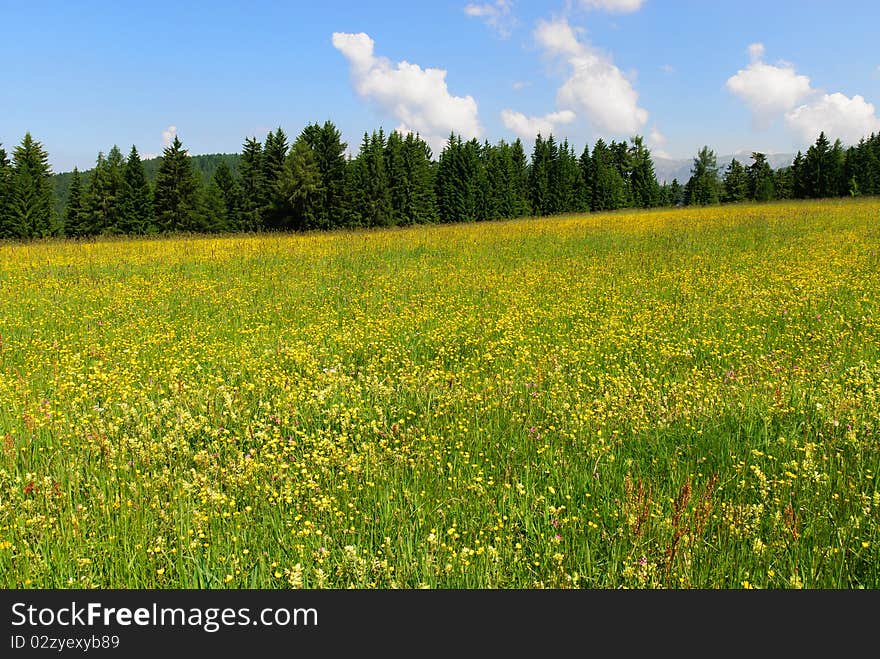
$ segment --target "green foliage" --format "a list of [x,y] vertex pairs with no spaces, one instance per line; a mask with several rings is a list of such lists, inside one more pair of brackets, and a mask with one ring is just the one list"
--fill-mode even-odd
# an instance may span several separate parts
[[313,149],[302,134],[294,143],[286,159],[277,187],[277,193],[282,202],[286,217],[290,218],[290,223],[283,228],[301,230],[315,228],[320,220],[322,193],[322,185],[321,172]]
[[345,178],[346,162],[345,153],[348,146],[341,138],[341,133],[333,123],[328,120],[322,126],[315,123],[308,126],[302,131],[301,136],[311,149],[320,175],[320,198],[314,209],[313,228],[327,229],[340,224],[346,213],[346,199]]
[[164,149],[162,163],[158,172],[154,194],[154,207],[156,226],[160,232],[191,231],[201,230],[203,219],[199,211],[200,201],[200,181],[191,165],[187,151],[176,135],[172,144]]
[[751,155],[753,162],[747,169],[747,173],[749,192],[750,198],[756,201],[770,201],[776,197],[776,193],[774,179],[772,170],[766,158],[765,154],[754,151]]
[[30,133],[26,133],[21,143],[14,151],[10,187],[7,204],[5,225],[2,232],[6,237],[19,238],[46,237],[57,231],[55,210],[50,179],[51,173],[47,153],[40,142],[34,140]]
[[370,135],[364,134],[359,154],[353,163],[353,186],[349,191],[353,224],[366,227],[375,227],[390,226],[394,218],[392,205],[390,184],[386,161],[386,140],[383,129],[379,129]]
[[658,206],[660,198],[660,192],[650,151],[644,143],[643,137],[638,135],[634,137],[628,153],[630,166],[630,187],[633,203],[636,207],[647,208]]
[[120,207],[121,212],[120,227],[123,233],[141,234],[150,233],[155,229],[153,222],[152,194],[141,159],[135,146],[133,144],[124,168]]
[[256,138],[252,137],[245,140],[239,166],[242,194],[241,217],[241,228],[246,231],[256,231],[263,228],[263,210],[267,196],[263,162],[263,152],[262,145]]
[[750,195],[749,190],[749,179],[746,170],[738,160],[734,158],[729,165],[725,173],[723,180],[723,194],[722,201],[730,203],[735,203],[744,201],[748,199]]
[[685,203],[689,205],[707,205],[719,203],[721,186],[719,180],[716,153],[705,145],[694,158],[691,177],[685,187]]

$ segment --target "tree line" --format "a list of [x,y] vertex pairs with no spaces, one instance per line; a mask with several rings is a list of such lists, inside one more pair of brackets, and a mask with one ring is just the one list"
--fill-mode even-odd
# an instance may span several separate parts
[[307,125],[291,143],[281,127],[269,133],[263,141],[248,137],[232,167],[228,156],[212,157],[213,174],[206,181],[177,136],[159,159],[152,184],[135,146],[125,157],[117,145],[98,155],[94,169],[84,174],[73,169],[64,206],[57,210],[47,151],[28,132],[10,158],[0,144],[0,238],[24,239],[36,237],[279,230],[290,231],[487,220],[578,212],[870,194],[880,194],[880,135],[872,135],[847,148],[821,134],[805,154],[799,152],[790,166],[772,169],[763,153],[753,153],[749,164],[735,160],[721,173],[714,151],[705,146],[696,154],[688,182],[658,183],[650,151],[641,137],[607,143],[601,139],[578,155],[571,143],[537,135],[529,157],[521,140],[492,144],[451,134],[436,161],[428,144],[417,134],[377,131],[364,134],[356,157],[350,157],[339,130],[329,121]]

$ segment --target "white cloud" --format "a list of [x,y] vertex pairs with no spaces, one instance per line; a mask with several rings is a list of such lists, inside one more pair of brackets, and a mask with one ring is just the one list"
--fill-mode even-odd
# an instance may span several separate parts
[[746,102],[759,125],[766,124],[778,114],[783,113],[785,126],[806,142],[812,143],[822,130],[831,138],[839,138],[847,144],[853,144],[870,133],[880,131],[880,122],[874,105],[860,95],[848,96],[839,92],[828,94],[812,88],[809,77],[796,74],[793,64],[781,61],[775,66],[762,62],[765,50],[762,43],[754,43],[747,46],[751,64],[727,80],[727,88]]
[[532,83],[528,81],[517,81],[512,84],[512,89],[515,91],[519,91],[527,87],[531,86]]
[[493,3],[476,4],[472,3],[465,6],[464,13],[471,17],[482,18],[486,24],[494,30],[502,38],[508,38],[516,24],[516,19],[511,13],[513,3],[512,0],[497,0]]
[[594,9],[606,11],[614,13],[631,13],[639,10],[646,0],[579,0],[579,4],[586,9]]
[[524,140],[533,140],[539,132],[545,137],[553,133],[558,125],[568,124],[574,121],[576,117],[575,113],[569,110],[565,110],[545,115],[541,117],[529,117],[524,114],[508,109],[501,111],[501,119],[506,128]]
[[336,32],[332,36],[332,44],[349,60],[351,80],[356,91],[360,96],[377,104],[381,109],[401,122],[400,130],[417,131],[438,154],[451,131],[460,134],[466,139],[482,136],[482,128],[479,122],[477,103],[472,96],[453,96],[448,90],[445,69],[422,68],[418,65],[403,61],[393,64],[387,57],[377,57],[374,53],[374,40],[364,33],[357,34]]
[[663,135],[656,127],[651,130],[647,142],[651,150],[653,155],[663,158],[670,158],[669,154],[664,149],[667,139],[665,135]]
[[638,95],[629,79],[614,65],[610,57],[587,44],[581,42],[565,18],[549,21],[539,21],[534,37],[548,55],[564,59],[571,67],[570,75],[557,92],[557,105],[564,109],[574,109],[587,118],[596,129],[613,133],[630,135],[640,132],[649,117],[647,111],[638,106]]
[[163,146],[170,146],[177,134],[177,126],[171,125],[162,131]]
[[749,45],[747,49],[750,57],[750,61],[754,62],[758,61],[762,59],[765,53],[765,47],[763,43],[757,42]]
[[863,137],[880,130],[880,122],[873,104],[867,101],[860,95],[856,95],[851,98],[841,93],[825,94],[815,101],[800,106],[785,114],[785,124],[807,142],[813,142],[822,130],[832,139],[839,138],[846,144],[855,144]]
[[762,43],[752,43],[748,48],[751,63],[745,69],[741,69],[726,81],[726,86],[729,91],[743,100],[751,110],[757,125],[764,126],[778,113],[790,110],[813,91],[808,76],[797,74],[792,64],[783,62],[773,65],[763,63],[764,47]]

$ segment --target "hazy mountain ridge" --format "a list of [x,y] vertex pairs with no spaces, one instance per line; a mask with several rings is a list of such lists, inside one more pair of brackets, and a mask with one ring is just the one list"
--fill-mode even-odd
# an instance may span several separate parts
[[[680,184],[684,185],[690,177],[693,164],[693,158],[679,159],[672,159],[653,156],[654,167],[657,180],[661,183],[671,183],[673,179],[677,179]],[[751,162],[751,151],[742,151],[736,153],[717,157],[719,172],[721,176],[734,158],[747,167]],[[786,153],[778,154],[772,154],[766,153],[767,159],[770,165],[774,170],[782,167],[786,167],[792,164],[795,154]]]

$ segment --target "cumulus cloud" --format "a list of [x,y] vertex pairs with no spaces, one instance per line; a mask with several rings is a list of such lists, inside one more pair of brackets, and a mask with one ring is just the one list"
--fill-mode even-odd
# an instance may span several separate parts
[[478,4],[472,3],[465,6],[464,11],[467,16],[480,18],[502,38],[507,38],[511,35],[512,30],[516,23],[516,18],[511,14],[513,4],[512,0],[497,0],[493,3],[488,3]]
[[605,11],[613,13],[631,13],[639,10],[644,3],[644,0],[579,0],[579,4],[586,9],[593,9]]
[[764,53],[764,44],[754,43],[748,47],[751,63],[745,69],[741,69],[727,80],[726,87],[733,94],[743,100],[751,110],[757,125],[765,126],[774,116],[791,109],[812,92],[810,80],[807,76],[798,74],[790,63],[781,62],[776,65],[767,64],[762,60]]
[[332,45],[348,59],[352,83],[358,95],[373,102],[383,111],[393,116],[401,123],[399,131],[417,131],[438,153],[451,131],[460,134],[467,139],[482,136],[482,128],[479,122],[477,102],[470,96],[453,96],[448,89],[446,80],[447,70],[433,68],[426,68],[404,61],[393,64],[387,57],[379,57],[374,54],[374,40],[364,33],[347,33],[337,32],[332,34]]
[[573,111],[567,110],[551,113],[540,117],[530,116],[508,109],[501,111],[501,119],[506,128],[524,140],[532,140],[539,132],[545,137],[555,132],[557,126],[571,123],[577,118]]
[[170,125],[162,131],[163,146],[170,146],[172,142],[177,134],[177,127],[173,125]]
[[665,147],[667,140],[666,136],[663,134],[655,127],[651,131],[648,137],[647,143],[654,155],[661,158],[670,158],[669,154],[665,151]]
[[762,43],[754,43],[747,46],[751,64],[727,80],[727,88],[749,106],[758,125],[764,125],[781,113],[787,128],[807,142],[813,142],[822,130],[831,138],[839,138],[846,143],[853,144],[866,135],[880,130],[880,119],[877,115],[875,106],[860,95],[848,96],[839,92],[828,94],[812,88],[809,77],[796,73],[793,65],[784,61],[772,66],[763,62],[765,50]]
[[638,106],[638,95],[629,79],[614,65],[610,57],[587,44],[580,41],[566,19],[562,18],[549,21],[539,21],[534,36],[547,55],[564,60],[570,67],[570,75],[557,92],[557,103],[560,108],[577,110],[578,114],[586,117],[596,129],[618,134],[634,134],[640,132],[649,117],[647,111]]
[[798,107],[785,114],[785,124],[807,142],[813,142],[822,130],[831,138],[839,138],[847,144],[855,144],[863,137],[880,130],[880,122],[873,104],[867,101],[860,95],[856,95],[851,98],[841,93],[823,94],[815,101]]

